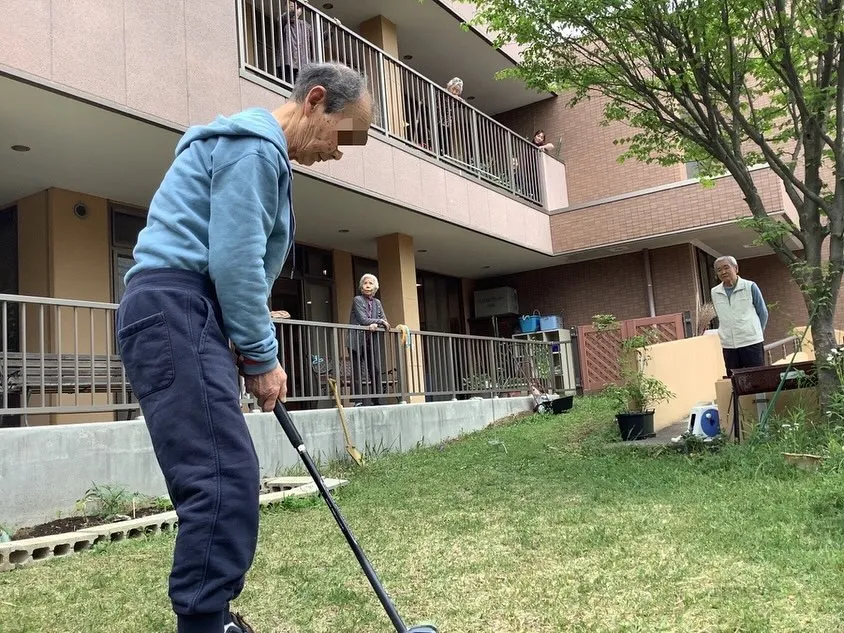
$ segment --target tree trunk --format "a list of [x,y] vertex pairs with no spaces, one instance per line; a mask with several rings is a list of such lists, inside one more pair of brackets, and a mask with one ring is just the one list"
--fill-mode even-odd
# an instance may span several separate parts
[[[836,345],[834,329],[834,308],[826,304],[819,307],[811,324],[811,329],[818,375],[818,386],[821,416],[823,419],[827,418],[828,405],[834,393],[841,387],[835,372],[827,363],[827,359],[831,351]],[[816,307],[807,301],[807,306],[811,312]]]

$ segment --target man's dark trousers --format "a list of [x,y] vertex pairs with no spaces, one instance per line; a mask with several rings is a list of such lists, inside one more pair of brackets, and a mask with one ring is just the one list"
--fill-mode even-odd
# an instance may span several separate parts
[[723,348],[723,355],[728,376],[732,375],[732,371],[736,369],[741,369],[761,367],[765,365],[764,356],[764,344],[760,342],[756,344],[744,347],[731,349]]
[[134,394],[138,398],[159,464],[178,515],[179,525],[170,580],[170,598],[179,622],[179,633],[223,631],[223,619],[230,603],[243,589],[245,575],[252,563],[257,541],[259,506],[259,473],[257,456],[240,407],[237,370],[223,330],[222,314],[209,278],[186,271],[154,270],[141,272],[130,279],[118,311],[117,336],[126,373]]

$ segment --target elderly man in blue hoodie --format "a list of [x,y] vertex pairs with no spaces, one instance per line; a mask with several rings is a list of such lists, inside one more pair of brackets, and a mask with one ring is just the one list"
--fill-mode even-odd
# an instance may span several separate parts
[[247,388],[265,411],[271,411],[277,399],[285,400],[287,375],[279,363],[276,336],[266,299],[292,248],[294,237],[290,159],[304,165],[341,158],[340,145],[365,144],[372,117],[371,99],[362,76],[350,68],[333,64],[317,64],[302,68],[289,100],[273,112],[255,108],[188,130],[178,144],[175,158],[151,203],[147,221],[133,253],[136,263],[126,275],[126,291],[118,311],[118,340],[128,379],[141,406],[158,461],[180,521],[168,591],[181,633],[250,633],[252,629],[229,605],[241,592],[256,549],[259,508],[259,470],[257,456],[240,407],[238,372],[228,342],[235,343]]

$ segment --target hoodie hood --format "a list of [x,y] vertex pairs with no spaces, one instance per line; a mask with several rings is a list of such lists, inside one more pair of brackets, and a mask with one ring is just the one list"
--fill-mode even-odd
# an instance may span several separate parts
[[270,111],[262,108],[250,108],[229,117],[219,116],[210,124],[192,127],[187,130],[176,146],[176,152],[177,156],[190,146],[194,141],[223,136],[252,136],[261,138],[275,145],[283,156],[287,157],[287,143],[282,129]]

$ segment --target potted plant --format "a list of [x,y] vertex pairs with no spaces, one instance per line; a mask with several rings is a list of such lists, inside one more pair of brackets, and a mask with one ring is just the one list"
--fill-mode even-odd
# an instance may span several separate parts
[[[658,341],[658,332],[652,328],[641,333],[622,339],[619,360],[619,372],[620,380],[618,384],[608,386],[604,392],[614,400],[617,412],[616,418],[622,440],[638,440],[654,436],[654,408],[658,403],[668,401],[676,396],[662,381],[645,373],[645,369],[650,358],[648,351],[649,346]],[[612,315],[597,315],[592,319],[595,330],[608,332],[618,330],[620,326]]]

